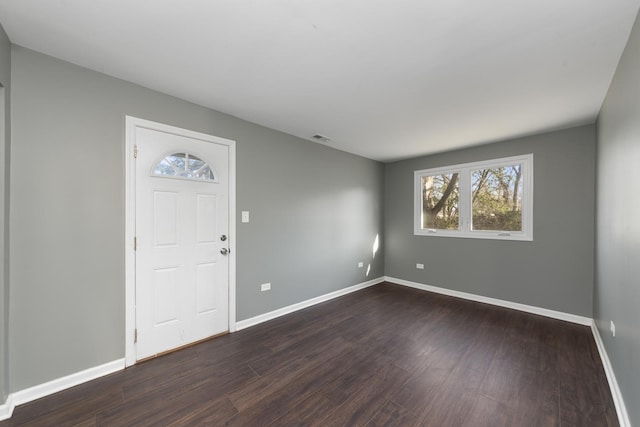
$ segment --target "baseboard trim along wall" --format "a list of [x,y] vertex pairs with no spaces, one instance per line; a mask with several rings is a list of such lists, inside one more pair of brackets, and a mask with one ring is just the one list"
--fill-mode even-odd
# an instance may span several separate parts
[[[590,326],[602,361],[610,388],[621,427],[631,427],[622,395],[607,353],[594,320],[586,317],[556,311],[528,305],[482,296],[385,276],[342,289],[247,319],[236,322],[236,330],[239,331],[262,323],[312,306],[386,281],[392,283],[422,290],[464,299],[508,308],[583,325]],[[125,365],[125,358],[114,361],[13,393],[8,396],[6,402],[0,406],[0,421],[10,418],[15,407],[52,394],[124,369]]]
[[[10,394],[3,405],[0,405],[0,421],[11,418],[15,407],[72,387],[124,369],[126,360],[122,358],[111,362],[35,386]],[[236,331],[260,324],[267,321],[353,292],[384,282],[383,276],[375,279],[323,295],[245,320],[236,323]]]
[[52,394],[75,386],[107,375],[124,369],[125,365],[125,360],[123,358],[91,368],[60,378],[13,393],[9,395],[5,404],[0,406],[0,420],[4,420],[11,417],[15,407]]
[[627,410],[612,366],[600,334],[595,320],[593,320],[591,326],[592,332],[601,358],[612,396],[618,417],[619,421],[620,427],[631,427],[631,425]]
[[0,421],[8,419],[12,416],[13,411],[15,407],[15,403],[13,397],[14,396],[10,394],[3,405],[0,405]]
[[358,284],[329,293],[294,304],[266,313],[237,322],[236,323],[236,329],[237,331],[269,321],[287,314],[289,314],[332,299],[357,291],[383,282],[385,278],[381,277],[369,281]]
[[467,293],[425,284],[409,281],[392,277],[385,277],[385,281],[397,284],[427,291],[469,300],[513,309],[556,319],[562,320],[587,326],[591,326],[592,322],[591,318],[547,309],[509,301]]

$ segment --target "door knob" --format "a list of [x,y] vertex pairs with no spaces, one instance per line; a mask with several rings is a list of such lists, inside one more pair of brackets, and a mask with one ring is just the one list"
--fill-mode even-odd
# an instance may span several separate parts
[[228,250],[227,248],[222,248],[220,251],[221,254],[223,255],[227,255],[229,251]]

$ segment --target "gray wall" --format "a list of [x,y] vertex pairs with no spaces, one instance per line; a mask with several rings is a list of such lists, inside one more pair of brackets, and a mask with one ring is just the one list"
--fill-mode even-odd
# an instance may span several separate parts
[[[15,391],[123,357],[124,353],[124,118],[130,115],[237,140],[237,209],[251,211],[251,223],[242,225],[237,217],[237,313],[240,320],[384,275],[382,251],[373,259],[371,248],[376,234],[381,234],[384,165],[268,129],[19,47],[13,46],[13,76],[11,177],[10,352],[10,390]],[[358,260],[373,264],[368,278],[357,266]],[[271,281],[273,290],[261,294],[259,284]]]
[[[596,267],[594,294],[594,317],[615,373],[633,425],[640,426],[640,211],[640,19],[636,19],[633,29],[597,121],[597,206]],[[616,338],[611,336],[609,324],[612,319],[616,325]]]
[[8,253],[7,249],[8,243],[8,221],[6,221],[8,210],[8,188],[9,156],[5,155],[9,152],[11,131],[10,126],[10,99],[11,49],[11,44],[1,25],[0,27],[0,86],[4,88],[4,105],[0,106],[1,121],[0,132],[5,132],[0,137],[0,307],[2,311],[0,319],[0,404],[4,401],[8,393],[8,316],[9,310],[8,303],[9,299],[8,276]]
[[[272,310],[339,289],[347,284],[354,284],[384,276],[384,266],[382,249],[373,258],[372,247],[377,234],[382,238],[383,219],[384,166],[379,163],[273,132],[272,137],[268,138],[265,130],[255,127],[253,135],[245,135],[242,140],[245,146],[238,153],[238,210],[250,210],[251,223],[238,225],[240,242],[238,246],[238,319],[245,319]],[[267,282],[273,284],[270,292],[256,293],[260,284]],[[356,268],[359,261],[365,262],[362,269]],[[370,263],[372,268],[367,277],[366,270]]]
[[[484,296],[590,317],[592,313],[593,264],[594,250],[594,207],[595,135],[594,126],[590,125],[393,163],[386,165],[385,218],[385,272],[388,276]],[[534,153],[534,199],[533,226],[534,240],[530,242],[451,238],[413,235],[413,174],[415,170],[517,155]],[[424,263],[425,270],[415,269],[415,263]]]

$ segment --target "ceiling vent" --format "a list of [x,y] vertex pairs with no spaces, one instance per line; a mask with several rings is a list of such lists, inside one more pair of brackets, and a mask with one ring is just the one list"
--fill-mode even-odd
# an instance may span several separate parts
[[330,142],[331,140],[332,139],[328,137],[320,134],[316,134],[312,136],[313,139],[322,142]]

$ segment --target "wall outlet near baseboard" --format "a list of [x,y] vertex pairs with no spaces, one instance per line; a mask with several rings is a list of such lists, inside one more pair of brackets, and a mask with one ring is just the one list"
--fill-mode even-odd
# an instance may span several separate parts
[[424,264],[420,263],[416,263],[416,268],[419,269],[424,269]]
[[363,262],[358,262],[358,268],[363,268],[364,264]]
[[615,337],[616,333],[616,329],[615,324],[613,321],[610,321],[610,329],[613,337]]
[[265,284],[261,284],[261,292],[268,291],[271,289],[271,283],[263,283]]

